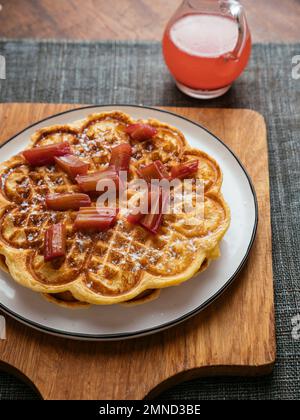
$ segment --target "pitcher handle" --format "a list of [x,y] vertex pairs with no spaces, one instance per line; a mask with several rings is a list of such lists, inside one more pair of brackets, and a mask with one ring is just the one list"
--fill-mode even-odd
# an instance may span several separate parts
[[247,25],[244,12],[243,7],[238,1],[234,0],[228,1],[229,0],[220,2],[224,5],[228,12],[228,5],[230,12],[231,16],[235,19],[238,25],[238,39],[234,50],[224,55],[224,58],[236,60],[239,59],[244,48],[246,40],[247,30]]

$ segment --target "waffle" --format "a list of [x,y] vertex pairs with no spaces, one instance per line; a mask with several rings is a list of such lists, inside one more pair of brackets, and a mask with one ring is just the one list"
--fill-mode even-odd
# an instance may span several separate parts
[[[38,130],[31,138],[29,148],[65,141],[69,142],[75,155],[90,163],[89,172],[104,169],[109,162],[111,149],[122,142],[130,142],[133,150],[128,176],[130,181],[138,177],[137,169],[156,160],[161,160],[169,170],[175,165],[193,159],[199,159],[198,172],[194,177],[204,181],[204,221],[200,226],[192,227],[186,221],[185,214],[166,214],[157,234],[153,235],[141,226],[128,223],[127,219],[120,214],[114,227],[104,232],[86,233],[74,230],[75,211],[50,211],[45,204],[45,197],[47,193],[79,192],[79,187],[67,174],[55,166],[29,167],[21,153],[0,165],[1,186],[0,205],[0,267],[8,270],[14,280],[22,285],[46,296],[48,300],[68,307],[122,303],[128,305],[147,302],[158,296],[160,289],[182,283],[208,267],[209,263],[220,255],[219,244],[230,224],[230,211],[221,194],[222,174],[217,162],[205,153],[190,147],[182,133],[176,128],[153,119],[144,122],[158,129],[155,138],[141,142],[134,142],[125,131],[126,125],[136,123],[130,116],[118,111],[91,114],[85,119],[66,125],[56,125]],[[43,258],[44,231],[51,225],[60,222],[65,223],[67,234],[67,252],[65,258],[46,263]]]

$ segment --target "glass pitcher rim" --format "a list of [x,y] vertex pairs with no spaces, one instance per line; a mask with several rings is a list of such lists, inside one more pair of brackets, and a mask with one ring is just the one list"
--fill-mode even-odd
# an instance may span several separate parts
[[[192,8],[196,8],[201,5],[201,3],[205,4],[204,3],[212,5],[217,5],[221,6],[227,4],[227,5],[238,6],[241,8],[243,8],[243,6],[240,1],[241,0],[183,0],[182,5],[186,4]],[[198,2],[199,4],[197,5],[193,4],[194,2],[196,3]]]

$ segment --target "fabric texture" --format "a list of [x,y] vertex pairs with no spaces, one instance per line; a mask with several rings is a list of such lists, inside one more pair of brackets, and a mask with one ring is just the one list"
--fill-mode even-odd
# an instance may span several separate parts
[[[273,374],[264,378],[219,378],[201,379],[182,384],[164,393],[160,398],[177,399],[300,399],[300,339],[292,335],[292,318],[300,313],[300,261],[299,257],[300,235],[299,199],[300,195],[300,80],[292,77],[292,57],[300,54],[300,44],[258,44],[254,46],[250,63],[247,69],[226,95],[218,99],[206,102],[188,98],[177,90],[163,62],[159,43],[147,42],[65,42],[22,40],[23,41],[0,40],[0,54],[6,58],[6,80],[0,80],[0,102],[53,102],[107,104],[131,104],[208,107],[249,108],[260,112],[265,116],[268,128],[272,223],[277,349],[277,361]],[[36,398],[37,394],[12,376],[0,373],[0,399]]]

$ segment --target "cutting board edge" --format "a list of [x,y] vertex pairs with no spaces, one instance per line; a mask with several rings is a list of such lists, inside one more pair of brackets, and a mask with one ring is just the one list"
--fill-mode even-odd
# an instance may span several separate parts
[[[183,370],[170,377],[153,388],[146,396],[146,398],[154,396],[155,392],[159,393],[173,385],[183,381],[202,377],[227,375],[236,376],[244,375],[251,376],[261,376],[269,374],[272,370],[275,362],[276,354],[276,347],[274,321],[272,321],[272,338],[270,341],[273,346],[274,353],[270,358],[266,357],[267,363],[252,365],[225,365],[203,366],[195,368],[192,368],[186,371]],[[254,115],[258,118],[263,121],[264,129],[266,135],[266,128],[265,119],[263,115],[254,110],[243,108],[228,109],[220,108],[207,108],[206,111],[237,111],[241,111]],[[55,105],[68,108],[69,109],[77,109],[85,107],[78,104],[67,104],[19,103],[6,103],[9,105]],[[36,391],[40,393],[36,386],[31,382],[29,378],[20,371],[20,375],[16,372],[18,377],[19,375],[29,383]],[[165,109],[176,112],[177,107],[167,107],[157,106],[156,109]],[[191,107],[179,107],[182,109],[191,109]],[[52,113],[48,115],[60,114],[62,112]],[[268,181],[267,189],[269,194],[269,183]],[[272,289],[273,295],[273,303],[274,301],[274,289]],[[19,370],[12,366],[11,370]],[[203,108],[194,107],[201,111]],[[48,117],[39,119],[42,121]],[[193,118],[189,118],[193,121],[197,122]],[[51,399],[52,397],[49,393],[48,397]],[[200,125],[207,126],[201,122]],[[29,123],[25,128],[31,125]],[[274,304],[273,306],[273,314],[274,312]]]
[[260,377],[270,375],[273,371],[275,364],[275,356],[274,359],[268,363],[259,365],[225,365],[205,366],[181,372],[156,385],[149,393],[145,395],[144,399],[152,399],[157,397],[158,395],[172,387],[182,383],[188,381],[213,377],[220,377],[224,376],[231,377],[239,377],[243,376],[250,377]]

